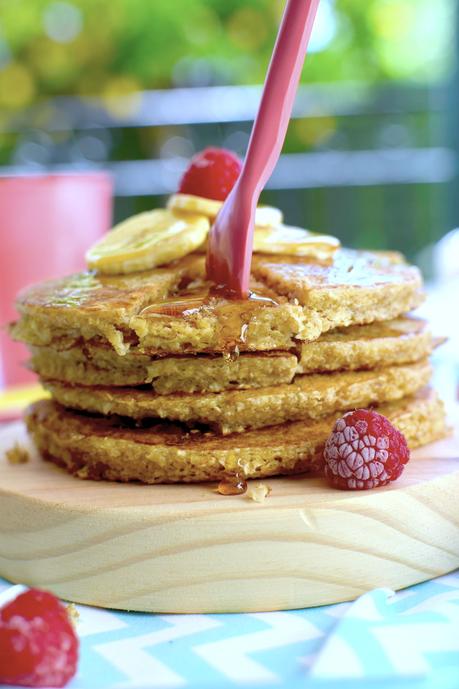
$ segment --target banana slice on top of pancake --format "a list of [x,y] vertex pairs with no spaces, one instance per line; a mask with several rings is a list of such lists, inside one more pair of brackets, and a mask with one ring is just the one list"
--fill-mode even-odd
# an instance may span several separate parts
[[183,214],[164,209],[157,209],[133,216],[118,224],[87,252],[86,257],[89,269],[94,269],[103,274],[126,274],[151,269],[183,257],[200,247],[206,239],[210,225],[209,219],[203,214]]
[[263,228],[259,227],[255,227],[253,251],[258,253],[310,257],[320,260],[328,259],[341,245],[338,239],[332,236],[312,232],[302,228],[280,224],[276,226]]
[[[88,267],[102,274],[127,274],[151,269],[171,262],[197,250],[205,250],[206,242],[212,220],[197,209],[193,214],[190,207],[186,212],[177,208],[158,209],[142,213],[131,217],[117,225],[89,250],[86,255]],[[256,225],[254,235],[254,251],[258,253],[310,257],[320,260],[327,260],[340,246],[339,240],[331,236],[314,233],[301,228],[284,225],[280,221],[272,225]],[[257,209],[258,217],[264,223],[282,216],[275,208],[261,207]],[[189,196],[188,198],[219,205],[221,202]],[[175,195],[180,198],[187,195]]]
[[[175,211],[180,211],[188,213],[196,213],[203,214],[213,222],[224,203],[221,201],[188,194],[177,193],[170,196],[168,203],[168,209]],[[281,210],[277,208],[269,206],[260,206],[256,208],[255,219],[255,226],[265,228],[279,225],[283,220],[283,215]]]

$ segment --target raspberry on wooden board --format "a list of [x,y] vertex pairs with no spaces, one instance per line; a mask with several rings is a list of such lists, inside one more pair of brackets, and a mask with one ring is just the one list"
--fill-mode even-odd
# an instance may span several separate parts
[[411,455],[403,434],[394,427],[387,418],[373,410],[360,409],[348,413],[336,421],[334,428],[325,445],[324,451],[325,475],[330,484],[336,488],[352,490],[364,490],[386,485],[400,476]]

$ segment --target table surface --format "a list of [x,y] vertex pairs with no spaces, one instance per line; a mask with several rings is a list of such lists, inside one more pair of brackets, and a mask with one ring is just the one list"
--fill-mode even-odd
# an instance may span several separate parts
[[[358,688],[456,689],[459,685],[459,570],[432,581],[420,584],[395,594],[387,588],[369,591],[354,602],[309,609],[272,613],[193,615],[159,615],[102,610],[85,606],[77,606],[79,613],[77,628],[81,643],[81,655],[78,674],[69,685],[69,689],[132,689],[136,687],[202,689],[270,686],[309,689],[326,689],[346,685]],[[0,592],[10,587],[6,581],[0,580]]]

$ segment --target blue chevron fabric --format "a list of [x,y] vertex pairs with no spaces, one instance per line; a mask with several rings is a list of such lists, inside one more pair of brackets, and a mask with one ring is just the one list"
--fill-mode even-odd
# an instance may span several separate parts
[[[384,588],[370,591],[353,602],[324,607],[275,613],[200,615],[157,615],[111,611],[79,606],[78,632],[81,640],[81,657],[78,675],[68,689],[181,689],[235,689],[243,687],[281,687],[295,689],[459,689],[459,571],[396,593]],[[0,592],[9,588],[10,584],[0,579]]]

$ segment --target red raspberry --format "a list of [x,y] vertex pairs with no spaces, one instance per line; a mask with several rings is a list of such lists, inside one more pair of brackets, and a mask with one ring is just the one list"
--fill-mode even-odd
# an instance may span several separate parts
[[354,490],[369,489],[385,485],[399,477],[410,457],[410,453],[404,435],[393,426],[388,419],[375,411],[366,409],[360,409],[347,413],[336,421],[334,428],[325,445],[324,451],[325,475],[331,485],[337,488]]
[[209,147],[197,154],[193,157],[179,184],[179,192],[221,201],[225,200],[235,183],[243,166],[240,160],[231,150]]
[[37,687],[63,687],[76,673],[78,657],[78,638],[69,619],[66,609],[53,594],[36,589],[28,589],[0,610],[0,684]]

